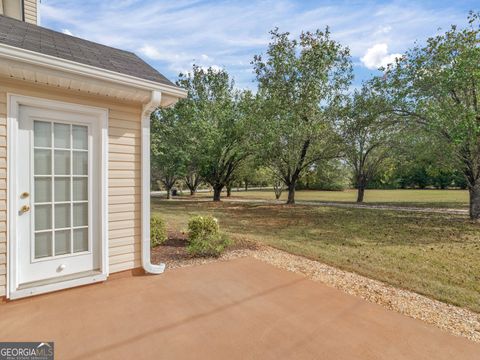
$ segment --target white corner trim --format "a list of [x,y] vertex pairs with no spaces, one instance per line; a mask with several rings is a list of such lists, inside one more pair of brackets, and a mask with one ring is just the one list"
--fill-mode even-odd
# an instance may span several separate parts
[[36,8],[37,26],[41,26],[41,11],[40,13],[41,0],[37,0],[36,3]]
[[165,268],[165,264],[163,263],[155,265],[151,263],[150,238],[150,153],[150,116],[152,112],[160,106],[162,93],[158,91],[152,91],[151,98],[149,102],[143,106],[142,117],[142,151],[141,155],[142,179],[142,241],[141,245],[142,267],[147,273],[156,274],[160,274],[164,272]]
[[173,97],[182,98],[186,97],[187,91],[177,86],[165,84],[124,74],[109,70],[99,68],[89,65],[35,52],[4,44],[0,44],[0,58],[10,59],[16,61],[58,70],[79,75],[86,76],[108,81],[119,84],[145,90],[156,91],[160,91]]
[[[108,251],[108,109],[27,96],[7,93],[7,100],[7,228],[7,271],[6,298],[14,299],[72,287],[106,280],[109,274]],[[20,105],[24,105],[52,110],[76,112],[96,117],[100,123],[101,135],[101,171],[100,175],[101,179],[100,214],[101,238],[100,271],[95,275],[19,290],[17,267],[18,263],[16,217],[12,214],[16,213],[16,203],[15,199],[17,195],[16,180],[17,173],[16,162],[18,143],[17,145],[18,119]]]

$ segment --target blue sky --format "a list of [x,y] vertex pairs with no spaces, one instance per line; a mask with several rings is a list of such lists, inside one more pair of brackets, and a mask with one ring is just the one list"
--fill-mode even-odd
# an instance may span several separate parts
[[254,55],[264,53],[269,40],[269,30],[276,27],[297,36],[302,30],[313,30],[330,26],[333,38],[350,48],[355,72],[355,85],[377,73],[377,67],[388,62],[413,44],[437,33],[439,28],[446,29],[452,24],[464,25],[469,10],[480,10],[478,0],[422,1],[302,1],[286,0],[247,1],[145,0],[121,0],[109,1],[87,0],[42,0],[40,9],[41,25],[59,31],[107,45],[133,51],[172,80],[176,80],[178,73],[188,71],[194,63],[206,67],[211,66],[224,68],[233,75],[239,88],[255,88],[254,77],[250,63]]

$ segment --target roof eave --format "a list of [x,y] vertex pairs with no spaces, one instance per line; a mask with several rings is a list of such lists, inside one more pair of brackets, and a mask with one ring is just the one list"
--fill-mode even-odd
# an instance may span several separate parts
[[0,44],[0,58],[18,61],[29,64],[38,65],[56,70],[59,70],[78,75],[89,77],[139,89],[151,91],[159,91],[168,96],[180,99],[187,97],[187,91],[179,87],[136,77],[88,65],[35,52],[4,44]]

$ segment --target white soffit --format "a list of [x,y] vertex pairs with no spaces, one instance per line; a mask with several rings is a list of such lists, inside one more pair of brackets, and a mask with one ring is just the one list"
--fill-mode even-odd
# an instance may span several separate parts
[[25,50],[6,45],[0,44],[0,75],[14,79],[76,91],[80,91],[87,94],[104,96],[122,100],[144,103],[150,101],[152,91],[160,91],[162,95],[162,106],[169,106],[177,100],[186,96],[186,91],[177,87],[154,82],[102,69]]

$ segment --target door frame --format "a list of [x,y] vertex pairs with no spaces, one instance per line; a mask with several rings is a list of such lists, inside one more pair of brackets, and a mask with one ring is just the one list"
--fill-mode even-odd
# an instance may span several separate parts
[[[52,100],[8,93],[7,99],[7,221],[7,298],[13,299],[59,290],[106,280],[109,274],[108,263],[108,109]],[[98,274],[51,283],[19,289],[18,276],[18,249],[16,220],[17,204],[16,200],[18,193],[16,181],[17,172],[16,161],[18,144],[17,144],[19,108],[21,105],[81,114],[95,117],[99,122],[101,133],[99,138],[100,160],[101,174],[100,172],[101,183],[99,187],[100,195],[100,218],[96,222],[101,235],[100,244],[100,270]]]

